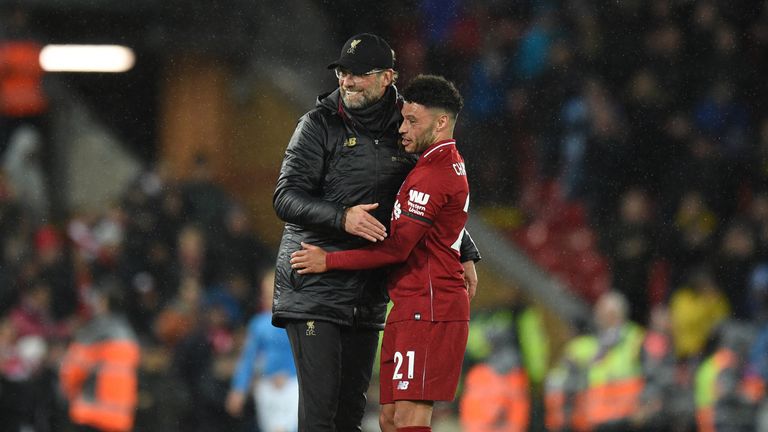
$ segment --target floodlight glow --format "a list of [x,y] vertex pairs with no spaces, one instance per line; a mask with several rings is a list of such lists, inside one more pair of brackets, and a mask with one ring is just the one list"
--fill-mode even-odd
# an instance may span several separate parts
[[115,73],[128,71],[134,66],[135,58],[134,51],[127,47],[116,45],[47,45],[41,51],[39,59],[41,67],[46,71],[53,72],[106,72]]

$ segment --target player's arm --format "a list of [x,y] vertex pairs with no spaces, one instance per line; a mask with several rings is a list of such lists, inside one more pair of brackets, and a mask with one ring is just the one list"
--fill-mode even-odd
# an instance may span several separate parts
[[477,292],[478,282],[478,278],[477,273],[475,267],[475,262],[472,260],[461,262],[464,269],[464,281],[465,287],[468,293],[470,300],[475,296]]
[[471,300],[476,295],[478,284],[478,277],[475,267],[475,263],[481,260],[480,253],[476,245],[466,229],[463,232],[460,248],[460,259],[461,263],[464,268],[464,280],[467,291]]
[[330,270],[354,270],[375,268],[404,262],[429,228],[429,225],[415,222],[403,217],[391,236],[382,242],[360,249],[328,253],[321,248],[302,242],[303,249],[295,252],[291,256],[291,265],[299,274],[320,273]]

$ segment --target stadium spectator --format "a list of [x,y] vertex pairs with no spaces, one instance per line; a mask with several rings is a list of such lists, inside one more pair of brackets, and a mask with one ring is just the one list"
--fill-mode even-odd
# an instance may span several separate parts
[[658,329],[648,333],[640,326],[628,320],[628,305],[624,296],[616,291],[609,291],[599,298],[593,309],[595,332],[584,331],[567,342],[563,356],[547,377],[545,390],[546,410],[545,422],[548,429],[554,431],[624,431],[659,430],[664,420],[659,418],[670,389],[671,370],[670,357],[671,353],[660,322]]
[[749,278],[755,259],[755,243],[753,233],[749,226],[744,220],[733,218],[720,237],[719,249],[712,254],[717,263],[716,276],[718,284],[726,295],[731,306],[731,318],[746,320],[752,319],[749,291]]
[[[645,333],[643,328],[628,320],[629,307],[624,296],[613,291],[604,294],[599,298],[593,310],[596,327],[597,346],[588,367],[587,376],[587,386],[583,392],[584,404],[583,411],[585,422],[590,430],[623,431],[634,430],[633,417],[640,408],[644,379],[642,364]],[[615,361],[619,357],[623,361]]]
[[77,310],[80,302],[75,278],[71,252],[69,246],[59,231],[55,226],[48,224],[38,229],[35,233],[34,239],[35,249],[34,268],[33,272],[41,279],[48,283],[51,288],[51,309],[54,319],[60,320],[73,316]]
[[695,373],[694,395],[696,406],[696,421],[699,431],[736,431],[741,432],[754,431],[756,427],[756,411],[758,402],[764,397],[764,385],[758,376],[750,373],[748,368],[747,355],[754,336],[754,327],[734,321],[726,321],[715,332],[709,348],[702,354],[702,360]]
[[605,249],[611,260],[611,269],[614,276],[613,281],[614,288],[628,298],[630,309],[630,318],[633,322],[644,324],[648,322],[651,308],[651,301],[648,290],[650,265],[656,253],[656,233],[658,229],[653,218],[651,205],[647,194],[641,189],[629,189],[622,195],[619,206],[618,216],[606,231],[605,240]]
[[260,285],[261,302],[260,311],[249,321],[245,344],[241,353],[232,381],[226,404],[227,411],[235,417],[242,415],[245,403],[251,390],[256,406],[256,412],[260,432],[298,432],[298,408],[299,388],[289,340],[284,330],[271,325],[274,279],[274,271],[265,274]]
[[459,405],[459,418],[464,430],[469,432],[514,431],[526,431],[532,423],[532,415],[541,403],[541,388],[549,361],[549,341],[538,308],[522,304],[505,304],[497,309],[473,313],[465,356],[465,362],[471,365],[467,370]]
[[199,223],[208,238],[214,241],[218,241],[224,225],[225,213],[229,203],[229,198],[221,186],[216,183],[213,178],[213,169],[208,155],[201,153],[195,156],[193,166],[189,178],[181,182],[180,186],[188,216]]
[[221,279],[231,274],[239,274],[245,277],[248,285],[255,286],[259,283],[258,276],[266,267],[274,262],[272,255],[256,237],[251,229],[246,211],[238,205],[231,205],[225,215],[223,231],[221,235],[220,240],[211,244],[212,254],[217,267],[216,274],[217,279]]
[[198,322],[201,313],[203,290],[198,279],[188,276],[182,279],[177,290],[176,296],[169,301],[160,312],[154,322],[154,334],[158,341],[167,347],[172,349],[182,340],[186,339],[198,326]]
[[685,285],[678,288],[672,295],[669,302],[671,321],[671,329],[677,357],[685,359],[699,355],[702,351],[713,330],[729,315],[731,309],[727,298],[722,292],[711,271],[705,267],[699,267],[692,271]]
[[210,432],[237,428],[240,422],[226,413],[225,402],[236,361],[236,357],[233,324],[228,319],[227,304],[214,300],[203,304],[200,310],[200,317],[195,328],[176,344],[173,351],[172,369],[180,379],[183,391],[188,395],[189,403],[181,414],[179,420],[181,430],[197,432]]
[[671,233],[667,236],[665,245],[666,255],[671,264],[673,273],[672,280],[673,287],[685,283],[686,272],[708,259],[716,243],[716,231],[721,221],[700,192],[696,190],[688,190],[680,199],[677,204]]
[[644,340],[641,361],[643,370],[644,384],[638,408],[631,416],[631,422],[635,428],[639,430],[660,432],[674,430],[680,430],[678,417],[681,417],[680,404],[676,399],[685,398],[685,392],[677,384],[675,375],[676,369],[672,336],[670,330],[670,319],[668,309],[664,306],[656,306],[650,313],[649,323]]
[[119,313],[123,296],[123,289],[116,280],[103,279],[96,284],[90,292],[88,300],[94,317],[78,331],[63,360],[60,369],[61,388],[68,401],[70,419],[83,431],[119,432],[132,430],[138,398],[137,369],[139,365],[140,349],[136,336],[128,323]]
[[587,370],[596,350],[598,342],[595,336],[589,330],[586,323],[581,324],[575,323],[574,326],[578,332],[568,339],[563,348],[562,355],[548,372],[545,381],[544,393],[545,403],[545,411],[544,422],[548,431],[557,432],[586,430],[586,420],[583,399],[581,392],[586,388],[588,379]]
[[22,290],[19,304],[9,312],[9,317],[18,337],[35,336],[47,339],[68,337],[71,329],[63,322],[58,322],[54,318],[51,311],[52,293],[49,284],[39,279],[32,282]]

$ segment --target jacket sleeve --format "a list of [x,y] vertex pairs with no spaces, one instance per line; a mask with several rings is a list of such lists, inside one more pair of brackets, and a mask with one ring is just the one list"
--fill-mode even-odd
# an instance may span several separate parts
[[477,262],[481,260],[480,253],[476,245],[468,232],[465,228],[460,247],[460,262],[464,263],[471,260]]
[[273,205],[278,217],[286,222],[310,227],[339,230],[343,230],[342,219],[345,209],[344,205],[321,199],[322,183],[326,170],[327,148],[325,141],[327,134],[317,111],[312,111],[301,118],[289,142],[282,164],[273,199]]

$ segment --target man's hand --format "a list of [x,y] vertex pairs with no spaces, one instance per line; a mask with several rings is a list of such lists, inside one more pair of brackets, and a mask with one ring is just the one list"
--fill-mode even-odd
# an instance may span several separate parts
[[297,273],[301,274],[318,273],[327,272],[326,259],[327,252],[322,248],[302,242],[301,245],[303,249],[292,253],[290,261],[292,269],[297,269]]
[[461,264],[464,268],[464,281],[468,294],[470,301],[475,296],[478,284],[478,277],[476,272],[475,265],[474,261],[469,260]]
[[372,204],[360,204],[346,209],[344,221],[344,230],[348,233],[361,237],[372,242],[381,241],[386,237],[386,229],[376,218],[368,213],[377,208],[379,203]]

